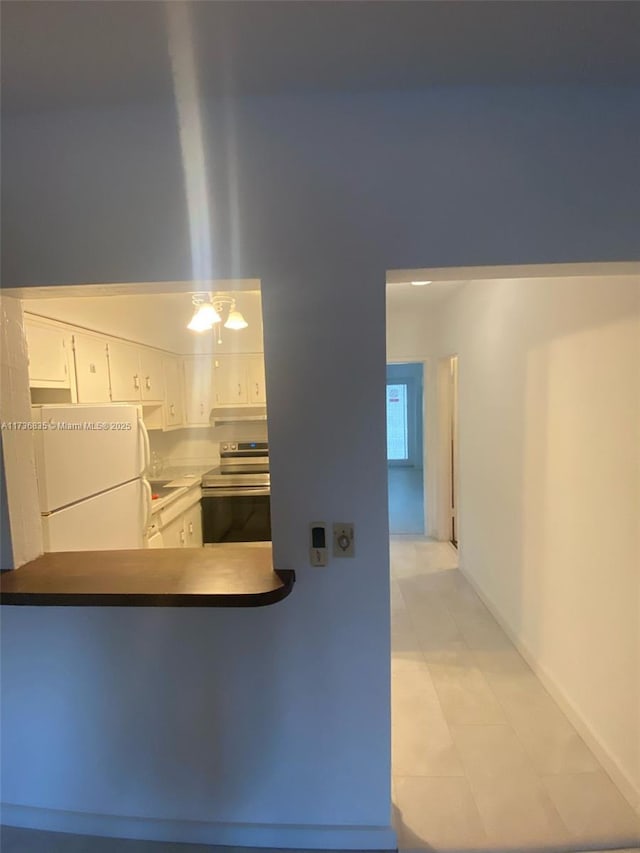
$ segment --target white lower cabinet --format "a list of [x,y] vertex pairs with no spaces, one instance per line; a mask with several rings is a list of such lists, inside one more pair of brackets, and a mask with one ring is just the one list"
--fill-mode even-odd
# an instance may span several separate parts
[[162,529],[162,535],[163,547],[172,548],[183,547],[185,543],[185,533],[183,516],[179,516]]
[[183,517],[184,521],[186,542],[184,543],[188,547],[202,547],[203,543],[202,530],[202,522],[201,503],[196,503],[188,510]]
[[[160,510],[155,517],[155,523],[162,536],[162,546],[166,548],[195,547],[203,547],[200,493],[199,486],[196,493],[192,490],[176,499]],[[194,503],[193,498],[197,493],[197,499]]]

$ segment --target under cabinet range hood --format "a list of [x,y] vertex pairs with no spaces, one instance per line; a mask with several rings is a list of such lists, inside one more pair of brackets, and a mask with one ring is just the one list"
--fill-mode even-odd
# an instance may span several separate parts
[[211,409],[209,420],[212,426],[246,422],[265,422],[267,419],[267,413],[266,406],[262,405],[260,406],[232,406],[218,407]]

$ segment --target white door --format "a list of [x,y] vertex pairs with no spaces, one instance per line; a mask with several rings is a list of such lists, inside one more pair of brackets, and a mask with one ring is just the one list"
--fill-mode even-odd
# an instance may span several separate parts
[[37,476],[41,512],[49,512],[139,477],[146,464],[144,436],[140,424],[140,407],[126,404],[111,404],[103,406],[35,406],[32,410],[33,419],[48,428],[34,430]]
[[61,551],[133,549],[145,547],[146,499],[142,481],[138,479],[56,512],[43,518],[44,552]]

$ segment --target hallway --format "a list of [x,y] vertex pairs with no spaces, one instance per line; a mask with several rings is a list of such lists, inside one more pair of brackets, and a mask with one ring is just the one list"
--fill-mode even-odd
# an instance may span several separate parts
[[400,850],[427,849],[439,851],[536,849],[557,850],[636,847],[640,839],[639,819],[457,568],[457,553],[450,545],[421,537],[391,536],[392,666],[392,759],[394,820]]

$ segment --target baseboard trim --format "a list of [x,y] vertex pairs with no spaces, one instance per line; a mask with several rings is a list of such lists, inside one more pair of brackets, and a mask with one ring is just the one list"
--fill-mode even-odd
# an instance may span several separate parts
[[397,849],[396,833],[391,826],[345,826],[220,823],[185,820],[169,820],[118,816],[57,810],[2,803],[2,823],[9,826],[74,834],[155,841],[196,843],[223,846],[313,849],[328,849],[386,851]]
[[640,790],[618,763],[575,707],[569,698],[543,665],[542,666],[527,646],[523,643],[503,617],[492,600],[461,565],[459,570],[475,591],[551,696],[556,702],[596,757],[619,790],[635,811],[640,815]]

